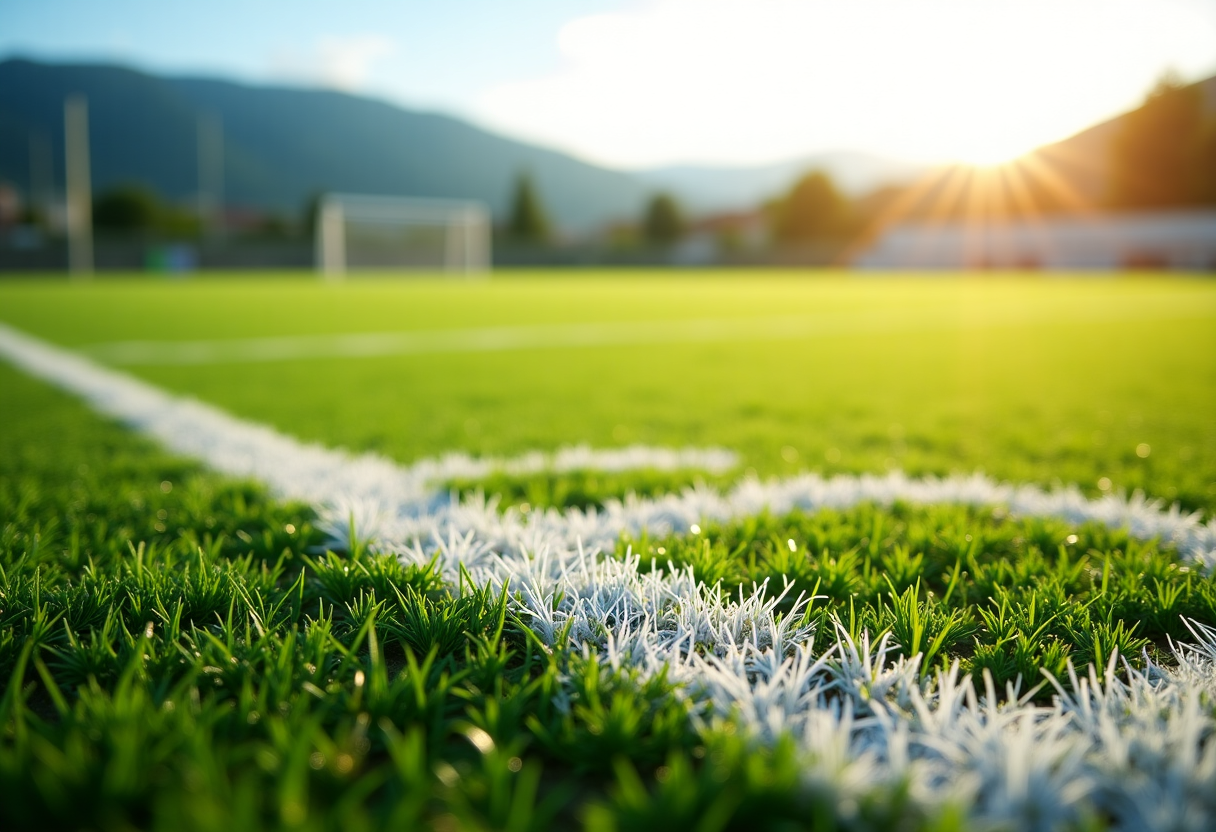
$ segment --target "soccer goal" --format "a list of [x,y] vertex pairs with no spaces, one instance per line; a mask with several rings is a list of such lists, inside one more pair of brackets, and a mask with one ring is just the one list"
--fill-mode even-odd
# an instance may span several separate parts
[[484,205],[472,202],[345,194],[326,194],[318,207],[316,242],[316,260],[319,271],[328,278],[338,279],[349,270],[392,269],[441,270],[468,274],[486,271],[490,266],[491,246],[490,214]]

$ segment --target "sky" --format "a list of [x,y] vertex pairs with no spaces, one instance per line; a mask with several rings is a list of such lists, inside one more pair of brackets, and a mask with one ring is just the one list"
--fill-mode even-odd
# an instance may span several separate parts
[[387,99],[407,107],[451,113],[497,132],[563,150],[593,162],[625,169],[677,164],[752,165],[786,160],[825,151],[854,150],[910,162],[998,162],[1067,136],[1136,105],[1166,70],[1190,81],[1216,74],[1216,0],[509,0],[341,0],[207,0],[0,0],[0,57],[22,56],[54,61],[102,60],[174,75],[205,75],[256,83],[326,86]]

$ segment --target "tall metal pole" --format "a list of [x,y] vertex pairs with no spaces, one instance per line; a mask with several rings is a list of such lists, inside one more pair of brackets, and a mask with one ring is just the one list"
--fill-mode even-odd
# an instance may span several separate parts
[[316,258],[318,269],[327,280],[341,280],[344,274],[346,261],[343,208],[340,202],[332,198],[322,197],[319,205],[316,226]]
[[475,209],[469,208],[464,210],[461,245],[462,251],[462,269],[466,276],[472,273],[474,266],[474,234],[477,217]]
[[462,240],[461,228],[459,223],[460,217],[459,211],[448,214],[445,224],[445,242],[444,265],[445,271],[457,271],[460,267],[459,256],[462,252],[461,246]]
[[197,123],[198,165],[198,209],[204,235],[213,242],[221,240],[224,232],[223,203],[223,138],[222,123],[218,115],[206,113],[199,115]]
[[476,248],[477,256],[475,268],[477,272],[483,273],[492,269],[492,225],[490,215],[480,206],[476,209],[477,223]]
[[89,148],[87,101],[82,95],[73,95],[66,99],[64,107],[65,127],[65,155],[67,207],[67,224],[69,251],[69,266],[71,274],[78,279],[89,279],[93,274],[93,245],[91,203],[91,182]]

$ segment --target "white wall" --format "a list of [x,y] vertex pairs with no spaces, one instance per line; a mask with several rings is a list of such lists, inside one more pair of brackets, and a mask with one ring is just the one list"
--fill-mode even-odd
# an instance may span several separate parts
[[968,225],[961,223],[923,223],[892,226],[869,248],[854,259],[854,265],[864,268],[963,268],[985,266],[1005,268],[1082,268],[1111,269],[1139,266],[1155,266],[1199,270],[1216,268],[1216,211],[1178,211],[1147,214],[1127,214]]

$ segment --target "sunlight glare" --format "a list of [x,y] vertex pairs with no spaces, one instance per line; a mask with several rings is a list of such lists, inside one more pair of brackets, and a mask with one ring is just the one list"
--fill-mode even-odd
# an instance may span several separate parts
[[556,36],[562,66],[546,75],[504,83],[486,92],[478,106],[483,120],[500,130],[570,148],[590,159],[622,166],[683,162],[760,163],[821,150],[850,149],[920,162],[1001,163],[1134,105],[1168,64],[1187,74],[1210,70],[1216,45],[1216,18],[1185,4],[1148,5],[1145,0],[991,0],[799,2],[792,0],[653,0],[624,11],[583,16],[567,23]]

